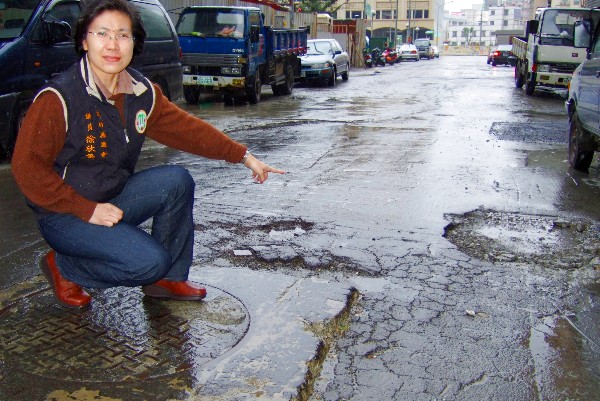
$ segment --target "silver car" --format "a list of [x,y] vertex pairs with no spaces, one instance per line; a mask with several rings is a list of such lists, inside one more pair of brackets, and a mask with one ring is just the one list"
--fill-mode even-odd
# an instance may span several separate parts
[[397,48],[397,52],[403,61],[406,60],[410,60],[419,61],[420,57],[419,52],[416,46],[412,44],[403,44]]
[[335,86],[337,77],[341,76],[342,80],[346,81],[349,77],[350,64],[348,54],[335,39],[315,39],[313,40],[308,40],[307,47],[307,54],[301,58],[301,82],[321,82],[331,86]]

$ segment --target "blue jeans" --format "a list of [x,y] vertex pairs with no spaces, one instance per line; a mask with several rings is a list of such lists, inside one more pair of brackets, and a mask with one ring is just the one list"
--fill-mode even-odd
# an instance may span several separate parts
[[[187,169],[176,166],[160,166],[134,173],[128,180],[122,192],[108,202],[124,210],[123,219],[112,228],[89,223],[69,214],[53,214],[40,220],[38,224],[43,237],[56,252],[56,261],[59,269],[65,278],[82,286],[94,288],[106,288],[118,286],[140,286],[153,283],[163,278],[174,281],[186,281],[192,261],[194,236],[193,207],[195,184]],[[151,234],[137,226],[153,217]]]

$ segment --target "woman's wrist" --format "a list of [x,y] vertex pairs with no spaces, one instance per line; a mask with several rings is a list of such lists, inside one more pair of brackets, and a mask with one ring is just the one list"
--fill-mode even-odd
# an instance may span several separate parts
[[251,154],[249,150],[246,150],[246,152],[242,159],[241,159],[240,163],[244,165],[245,165],[248,158]]

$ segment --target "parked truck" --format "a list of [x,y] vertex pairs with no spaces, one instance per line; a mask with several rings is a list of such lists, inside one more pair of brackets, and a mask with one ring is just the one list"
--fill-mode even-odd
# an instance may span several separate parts
[[301,69],[300,56],[306,53],[307,43],[307,29],[275,29],[265,25],[263,15],[258,7],[203,6],[194,6],[183,9],[176,25],[182,50],[184,96],[188,104],[197,104],[201,92],[222,93],[227,104],[239,103],[246,100],[252,104],[260,102],[262,84],[270,85],[275,95],[290,95],[293,89],[295,79],[300,77]]
[[516,88],[521,88],[525,86],[526,95],[533,95],[536,87],[555,87],[567,89],[574,70],[587,57],[584,49],[574,47],[573,36],[574,23],[590,17],[590,9],[576,8],[539,8],[534,19],[526,23],[525,37],[514,37],[512,50],[517,59],[514,76]]

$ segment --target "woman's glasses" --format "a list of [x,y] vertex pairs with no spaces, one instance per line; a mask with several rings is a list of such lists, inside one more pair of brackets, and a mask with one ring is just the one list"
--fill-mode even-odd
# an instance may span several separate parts
[[89,31],[88,33],[93,35],[97,38],[104,43],[107,43],[114,38],[118,42],[124,44],[132,42],[134,38],[131,34],[127,33],[118,33],[114,35],[110,35],[105,31],[100,30],[95,32]]

